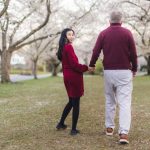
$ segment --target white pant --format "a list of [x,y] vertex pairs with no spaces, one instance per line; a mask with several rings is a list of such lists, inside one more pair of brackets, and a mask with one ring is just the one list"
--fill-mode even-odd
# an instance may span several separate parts
[[131,70],[104,70],[104,81],[105,89],[106,107],[106,113],[105,124],[107,129],[109,127],[114,129],[115,125],[114,121],[116,110],[116,106],[118,102],[119,108],[119,134],[128,134],[130,128],[131,120],[131,98],[133,86],[132,81],[132,74]]

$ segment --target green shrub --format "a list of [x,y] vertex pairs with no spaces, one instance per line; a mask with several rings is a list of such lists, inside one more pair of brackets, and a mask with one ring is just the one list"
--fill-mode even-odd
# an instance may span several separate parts
[[95,69],[95,74],[102,74],[103,72],[103,65],[101,60],[99,60],[96,62]]

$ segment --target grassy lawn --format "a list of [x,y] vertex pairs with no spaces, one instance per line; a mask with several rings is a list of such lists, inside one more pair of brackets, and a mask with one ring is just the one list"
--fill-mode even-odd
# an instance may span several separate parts
[[71,125],[71,113],[65,122],[70,126],[64,131],[56,131],[55,127],[59,119],[65,104],[68,101],[62,78],[60,77],[28,81],[12,84],[0,85],[0,150],[121,150],[119,149],[128,150],[150,150],[150,77],[136,77],[134,80],[134,88],[132,106],[132,125],[130,133],[130,144],[123,146],[118,144],[118,136],[117,132],[118,126],[118,116],[116,119],[116,127],[114,137],[109,137],[105,136],[104,131],[105,127],[104,122],[105,105],[103,85],[103,78],[98,76],[92,77],[85,77],[85,96],[81,100],[81,108],[78,126],[82,133],[72,138],[69,134]]

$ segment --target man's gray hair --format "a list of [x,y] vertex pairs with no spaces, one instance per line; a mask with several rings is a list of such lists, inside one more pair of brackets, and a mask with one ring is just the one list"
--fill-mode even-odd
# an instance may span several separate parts
[[116,10],[117,11],[112,11],[110,15],[110,23],[121,23],[122,17],[122,13],[121,12]]

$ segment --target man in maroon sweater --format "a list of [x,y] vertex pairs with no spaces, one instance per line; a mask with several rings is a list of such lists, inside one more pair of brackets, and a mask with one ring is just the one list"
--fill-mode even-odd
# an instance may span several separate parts
[[137,56],[136,52],[135,43],[132,34],[128,29],[121,27],[122,14],[118,11],[113,11],[110,16],[110,26],[99,34],[97,41],[95,45],[90,63],[90,70],[94,72],[95,64],[101,52],[102,49],[103,51],[104,57],[103,61],[104,71],[105,96],[106,102],[106,116],[105,120],[106,130],[106,135],[113,135],[113,133],[115,126],[114,120],[115,116],[116,106],[118,102],[119,108],[119,134],[120,138],[119,141],[122,145],[123,144],[129,143],[128,139],[128,135],[130,127],[131,121],[131,98],[133,86],[132,84],[132,80],[133,76],[135,76],[137,69]]

